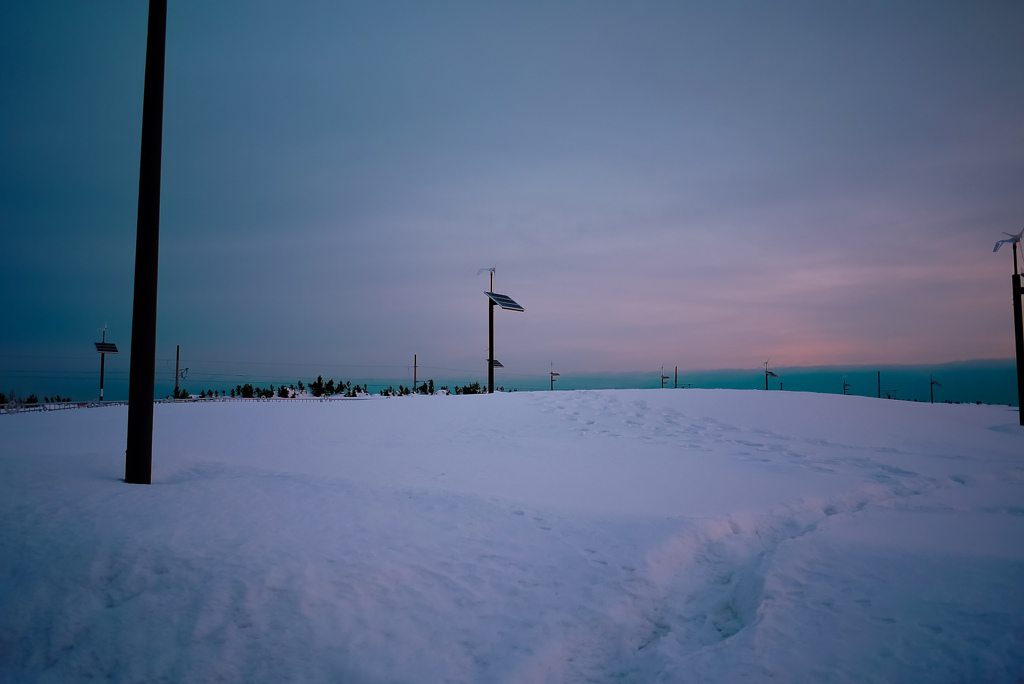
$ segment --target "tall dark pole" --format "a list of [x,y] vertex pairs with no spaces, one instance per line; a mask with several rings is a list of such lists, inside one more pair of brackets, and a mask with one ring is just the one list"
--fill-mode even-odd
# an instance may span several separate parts
[[1018,272],[1017,249],[1019,244],[1012,244],[1014,259],[1014,272],[1012,279],[1016,360],[1018,398],[1019,416],[1019,424],[1024,427],[1024,316],[1022,316],[1022,288],[1021,277]]
[[125,478],[126,483],[152,484],[152,444],[154,403],[160,195],[166,19],[167,0],[150,0],[149,7],[140,164],[139,193],[132,330],[129,399]]
[[176,345],[176,359],[175,376],[174,399],[178,398],[179,389],[180,361],[180,345]]
[[494,389],[494,310],[495,304],[493,300],[488,299],[489,315],[489,347],[488,370],[488,393],[493,393]]
[[[493,393],[494,383],[494,309],[495,305],[494,301],[488,298],[489,306],[489,347],[488,370],[488,393]],[[493,267],[490,271],[490,277],[489,292],[494,292],[493,284],[494,272]]]
[[880,375],[880,371],[878,371],[877,374],[877,390],[878,394],[877,395],[880,400],[881,397],[881,392]]
[[[104,398],[104,381],[105,359],[105,353],[101,352],[101,363],[100,376],[99,399],[101,403]],[[105,332],[106,328],[104,328],[101,340],[105,343]]]

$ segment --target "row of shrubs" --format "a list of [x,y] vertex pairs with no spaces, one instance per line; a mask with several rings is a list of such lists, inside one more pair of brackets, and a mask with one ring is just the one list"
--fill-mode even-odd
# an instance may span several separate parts
[[[300,380],[293,384],[276,386],[272,384],[265,388],[248,384],[240,384],[229,391],[204,390],[199,394],[200,398],[213,398],[219,396],[237,398],[290,398],[307,390],[314,397],[325,397],[337,395],[353,398],[360,394],[369,394],[368,385],[353,384],[349,382],[330,379],[325,382],[322,376],[318,376],[316,380],[307,385]],[[434,394],[436,389],[432,379],[416,387],[408,387],[401,385],[396,390],[392,385],[380,391],[381,396],[402,396],[412,394]],[[455,393],[470,394],[480,393],[480,383],[473,383],[462,388],[456,387]],[[172,396],[177,399],[185,399],[191,396],[186,388],[179,388]],[[439,388],[447,392],[448,387]]]
[[[424,394],[435,394],[435,389],[433,380],[418,387],[411,388],[400,385],[397,390],[390,386],[379,393],[383,396],[405,396],[413,393]],[[475,382],[462,386],[455,386],[453,390],[449,390],[448,386],[443,386],[439,388],[440,392],[467,395],[485,393],[479,382]],[[504,391],[503,386],[499,391]]]
[[[407,387],[400,385],[397,390],[391,386],[380,391],[381,396],[403,396],[415,393],[420,394],[435,394],[435,387],[432,379],[418,387]],[[453,390],[449,390],[448,385],[442,386],[437,389],[443,393],[464,394],[462,395],[478,394],[485,393],[479,382],[475,382],[462,386],[455,386]],[[501,391],[505,391],[502,386]]]
[[[288,398],[307,390],[315,397],[323,397],[337,395],[353,398],[360,394],[369,394],[368,386],[330,379],[325,382],[321,376],[317,376],[317,380],[306,385],[301,380],[291,385],[271,386],[264,388],[250,384],[240,384],[229,391],[204,390],[200,392],[200,398],[230,397],[235,398]],[[396,389],[391,386],[380,391],[381,396],[403,396],[415,393],[431,395],[435,393],[435,382],[431,379],[417,387],[408,387],[401,385]],[[438,390],[458,394],[479,394],[485,392],[478,381],[464,386],[455,386],[453,390],[449,390],[448,386],[442,386]],[[39,399],[34,393],[23,399],[17,398],[12,391],[9,395],[0,392],[0,405],[9,403],[32,404],[39,404]],[[43,397],[43,403],[60,402],[70,402],[72,398],[55,395]],[[180,388],[171,395],[176,399],[188,399],[191,395],[187,389]]]
[[[9,403],[30,405],[39,403],[39,399],[35,394],[31,394],[23,399],[17,398],[13,391],[8,395],[0,391],[0,406]],[[59,395],[55,395],[51,397],[45,395],[42,403],[53,403],[68,402],[72,401],[70,397],[63,397]]]

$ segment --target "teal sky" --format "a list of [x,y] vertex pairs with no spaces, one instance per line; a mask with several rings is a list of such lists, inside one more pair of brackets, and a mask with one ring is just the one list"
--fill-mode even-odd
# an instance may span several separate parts
[[[627,372],[669,366],[691,369],[756,368],[768,357],[778,366],[928,363],[1013,356],[1009,251],[991,254],[995,239],[1024,225],[1024,9],[1020,2],[646,2],[388,3],[170,2],[168,11],[158,343],[161,364],[181,345],[190,365],[214,372],[231,364],[288,363],[406,367],[416,353],[424,366],[487,371],[486,280],[477,269],[497,266],[495,286],[524,304],[526,313],[498,312],[496,354],[509,372],[544,374],[552,361],[566,372]],[[126,370],[130,340],[147,3],[9,2],[0,11],[0,307],[0,383],[9,370],[96,364],[92,345],[106,322]]]

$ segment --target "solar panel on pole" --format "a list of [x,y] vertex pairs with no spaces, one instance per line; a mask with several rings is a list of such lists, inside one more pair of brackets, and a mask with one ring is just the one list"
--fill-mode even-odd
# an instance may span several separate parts
[[[494,308],[496,305],[503,309],[523,312],[524,308],[508,296],[503,294],[498,294],[491,291],[484,292],[488,298],[489,322],[489,346],[488,369],[488,393],[493,393],[494,389],[494,367],[504,367],[494,359]],[[493,287],[493,269],[492,271],[492,289]]]
[[496,304],[503,309],[518,311],[523,312],[524,308],[508,296],[503,294],[499,294],[491,292],[484,293]]

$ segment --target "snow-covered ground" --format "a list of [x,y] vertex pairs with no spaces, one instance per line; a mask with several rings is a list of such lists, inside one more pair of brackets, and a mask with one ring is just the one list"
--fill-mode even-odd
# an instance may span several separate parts
[[394,398],[323,403],[233,402],[156,406],[154,486],[123,484],[126,407],[0,416],[0,682],[138,681],[559,682],[563,681],[1018,682],[1024,677],[1024,433],[1015,408],[927,404],[814,394],[718,390],[620,390]]

